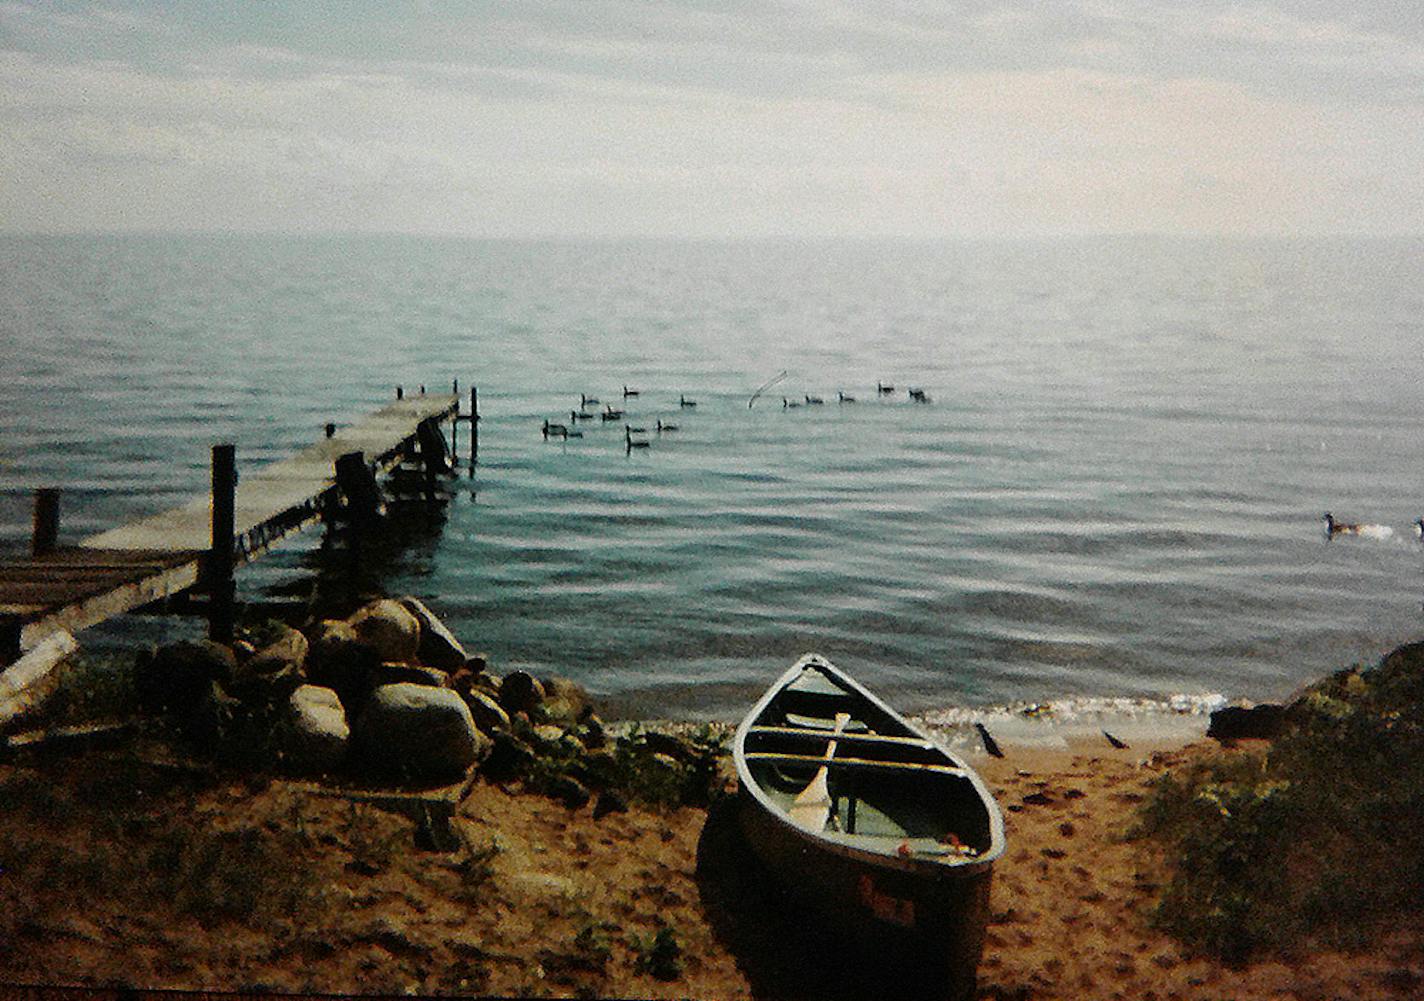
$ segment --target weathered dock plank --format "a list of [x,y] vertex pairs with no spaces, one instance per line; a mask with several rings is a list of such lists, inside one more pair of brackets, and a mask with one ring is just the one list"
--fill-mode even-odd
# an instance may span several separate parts
[[[358,451],[383,470],[414,448],[418,423],[429,418],[443,419],[455,413],[459,399],[451,394],[413,397],[397,401],[288,458],[240,473],[235,503],[235,517],[240,561],[252,558],[277,539],[318,516],[320,497],[334,487],[334,461],[343,454]],[[203,495],[178,508],[84,539],[80,546],[101,549],[207,549],[211,543],[210,499]],[[264,526],[287,525],[273,538],[258,539]]]
[[[0,639],[0,644],[30,650],[47,637],[61,631],[76,632],[134,608],[176,595],[197,583],[205,550],[103,550],[63,547],[22,562],[0,566],[0,616],[17,634]],[[0,662],[16,651],[0,649]]]
[[[200,584],[212,545],[213,498],[202,495],[181,506],[79,541],[78,546],[52,547],[52,528],[41,534],[38,514],[35,551],[29,559],[0,565],[0,664],[61,631],[76,632],[122,613],[179,594]],[[335,462],[341,456],[360,451],[369,465],[382,472],[419,452],[420,424],[458,416],[458,396],[420,394],[390,404],[286,459],[241,471],[234,497],[233,561],[247,562],[321,515],[325,504],[335,500]],[[57,509],[43,520],[57,527]]]

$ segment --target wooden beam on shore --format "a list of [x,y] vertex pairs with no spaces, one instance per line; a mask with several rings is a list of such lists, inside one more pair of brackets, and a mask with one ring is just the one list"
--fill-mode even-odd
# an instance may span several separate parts
[[0,735],[20,726],[54,694],[58,687],[58,668],[79,646],[71,633],[62,630],[54,633],[0,673]]

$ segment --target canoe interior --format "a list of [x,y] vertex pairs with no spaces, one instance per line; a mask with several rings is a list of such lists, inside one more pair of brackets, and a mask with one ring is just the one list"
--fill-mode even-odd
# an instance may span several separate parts
[[[779,691],[745,733],[744,749],[747,766],[754,780],[774,806],[784,812],[818,772],[832,740],[836,745],[827,780],[832,803],[826,832],[870,850],[891,852],[907,843],[916,854],[933,854],[963,845],[969,858],[988,852],[993,845],[990,818],[981,796],[958,761],[895,717],[809,664],[797,679]],[[833,734],[837,713],[851,714],[841,736]]]

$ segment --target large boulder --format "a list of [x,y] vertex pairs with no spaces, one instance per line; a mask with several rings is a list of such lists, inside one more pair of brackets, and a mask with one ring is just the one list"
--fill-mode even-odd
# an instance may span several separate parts
[[380,686],[371,693],[353,727],[353,737],[367,763],[382,773],[410,778],[455,777],[463,773],[489,753],[492,743],[475,725],[469,709],[458,694],[450,690],[406,682]]
[[523,776],[535,763],[538,757],[533,747],[526,741],[508,730],[501,729],[493,732],[491,752],[482,765],[482,773],[492,781],[503,782]]
[[420,625],[415,615],[396,600],[381,599],[364,606],[348,619],[358,638],[373,645],[382,662],[417,663],[420,635]]
[[312,682],[335,690],[349,713],[359,710],[372,688],[371,676],[381,663],[381,658],[375,647],[361,638],[352,624],[343,620],[322,620],[308,630],[310,644],[306,669],[307,676]]
[[135,669],[135,686],[140,706],[150,712],[163,711],[184,714],[192,712],[209,693],[213,682],[227,682],[236,668],[236,659],[231,648],[206,640],[181,642],[161,647],[150,657],[141,658]]
[[420,663],[449,672],[454,672],[465,667],[467,654],[460,642],[440,620],[418,599],[408,596],[399,599],[399,603],[417,619],[419,626],[417,654]]
[[585,688],[570,679],[562,677],[553,677],[542,680],[544,698],[540,707],[542,717],[550,722],[571,726],[579,724],[593,714],[592,700]]
[[477,688],[472,688],[460,694],[470,709],[477,727],[487,733],[499,730],[508,730],[511,725],[510,717],[494,697]]
[[242,738],[249,729],[250,717],[239,700],[227,693],[217,681],[208,681],[196,703],[180,717],[182,727],[187,736],[206,752],[225,755],[242,742]]
[[382,663],[371,673],[372,687],[406,682],[440,688],[451,688],[449,676],[443,671],[437,668],[398,663]]
[[328,771],[339,765],[345,757],[350,742],[350,731],[342,705],[335,691],[324,687],[307,684],[299,687],[290,695],[287,713],[277,726],[277,746],[288,769],[303,773]]
[[1241,739],[1273,739],[1281,733],[1286,717],[1286,708],[1278,704],[1262,704],[1251,707],[1230,706],[1214,711],[1211,715],[1207,736],[1223,741]]
[[309,642],[302,633],[289,627],[282,627],[279,636],[245,661],[239,661],[233,670],[227,687],[230,694],[250,704],[277,704],[288,698],[305,680],[304,668],[309,650]]
[[505,677],[500,684],[498,700],[509,714],[520,712],[531,714],[542,704],[544,697],[543,685],[530,674],[521,670],[516,670]]

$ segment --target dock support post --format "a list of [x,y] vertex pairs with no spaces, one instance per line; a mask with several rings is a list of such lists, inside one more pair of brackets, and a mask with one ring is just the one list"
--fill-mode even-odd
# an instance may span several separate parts
[[214,642],[228,643],[232,642],[235,620],[234,542],[235,528],[235,497],[237,482],[234,444],[220,444],[212,447],[211,474],[211,544],[207,569],[207,588],[209,596],[209,636]]
[[56,488],[41,488],[36,490],[34,497],[31,549],[31,557],[40,557],[54,550],[57,544],[60,512],[60,490]]
[[346,497],[348,519],[357,538],[378,522],[383,514],[383,504],[380,488],[362,452],[356,451],[339,456],[335,462],[335,478],[340,491]]
[[478,461],[479,439],[478,391],[477,387],[471,386],[470,412],[471,434],[470,463],[470,475],[472,478]]
[[325,436],[328,440],[334,437],[336,429],[335,423],[328,422],[325,426]]
[[404,399],[403,387],[399,385],[396,388],[396,399],[399,401]]
[[424,477],[426,500],[432,503],[436,497],[436,476],[450,473],[452,469],[446,443],[435,418],[428,418],[417,425],[417,441]]
[[449,455],[450,453],[452,473],[458,465],[458,429],[461,416],[459,412],[459,381],[457,377],[452,382],[452,395],[456,401],[453,418],[451,420],[451,433]]

